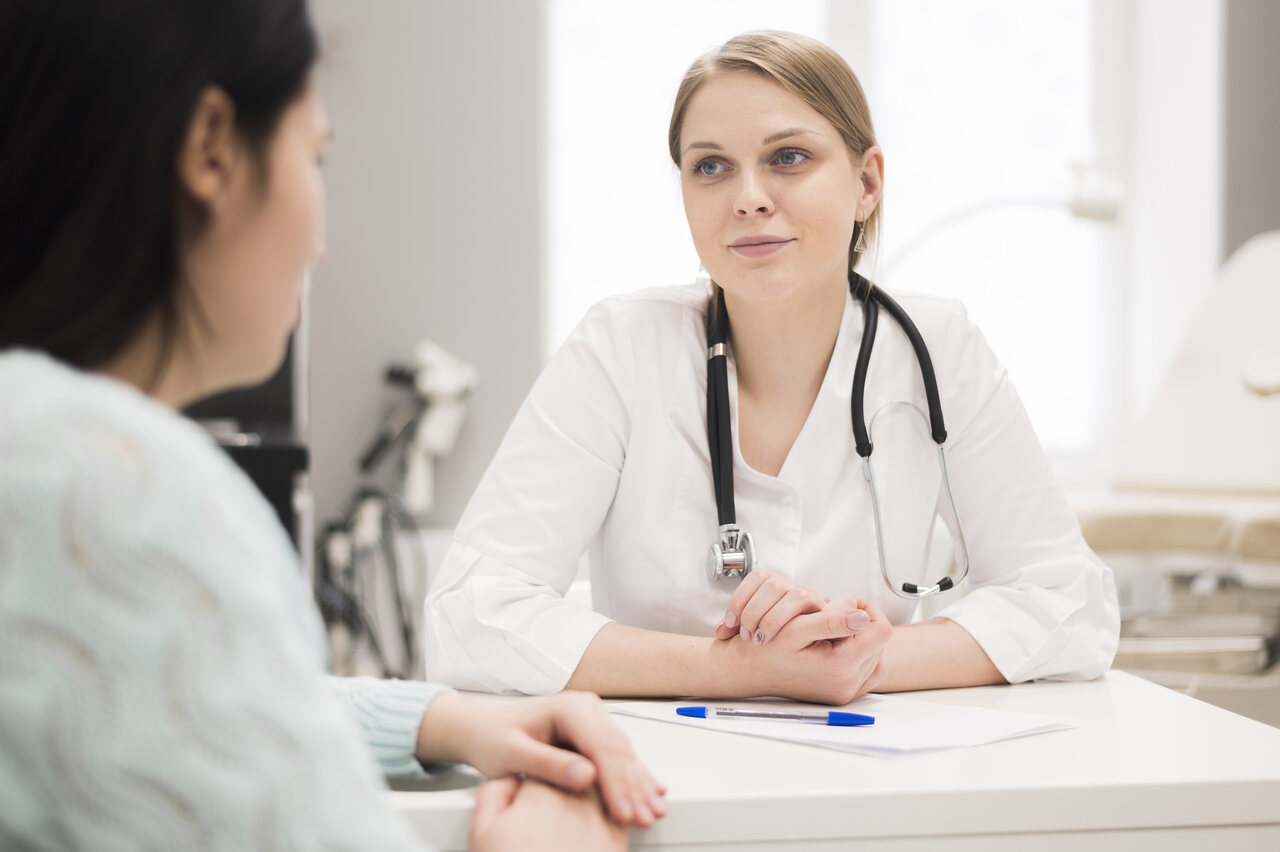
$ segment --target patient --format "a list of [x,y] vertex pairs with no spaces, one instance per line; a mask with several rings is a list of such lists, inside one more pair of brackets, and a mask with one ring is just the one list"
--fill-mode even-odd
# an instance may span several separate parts
[[322,628],[291,547],[262,498],[205,434],[174,411],[209,393],[262,380],[276,369],[299,311],[304,270],[322,254],[323,188],[318,165],[330,131],[311,73],[318,45],[304,0],[6,0],[0,11],[0,448],[0,849],[416,849],[410,828],[389,806],[378,775],[424,775],[423,765],[466,761],[496,779],[480,787],[472,827],[474,848],[621,848],[627,822],[646,826],[663,813],[662,793],[595,697],[581,693],[513,703],[467,698],[424,683],[326,678]]

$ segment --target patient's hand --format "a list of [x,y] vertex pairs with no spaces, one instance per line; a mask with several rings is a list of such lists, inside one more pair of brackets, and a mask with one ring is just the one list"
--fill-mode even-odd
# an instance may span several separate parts
[[484,783],[478,790],[470,831],[470,848],[476,852],[489,852],[493,850],[519,850],[533,852],[541,850],[624,850],[629,847],[626,829],[606,816],[594,792],[568,793],[534,781],[507,777]]
[[428,707],[419,733],[417,757],[425,762],[446,761],[468,763],[490,778],[522,773],[540,779],[568,791],[581,792],[597,788],[611,816],[617,821],[647,827],[665,813],[665,788],[654,779],[635,754],[628,740],[596,695],[584,692],[564,692],[554,695],[507,701],[451,694],[437,696]]

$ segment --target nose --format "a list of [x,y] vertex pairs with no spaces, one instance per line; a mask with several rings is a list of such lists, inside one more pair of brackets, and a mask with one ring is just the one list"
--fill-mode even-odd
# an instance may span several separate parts
[[754,214],[769,214],[773,212],[773,202],[764,180],[753,170],[748,169],[741,173],[742,177],[739,183],[737,197],[735,201],[735,209],[737,217],[744,217]]

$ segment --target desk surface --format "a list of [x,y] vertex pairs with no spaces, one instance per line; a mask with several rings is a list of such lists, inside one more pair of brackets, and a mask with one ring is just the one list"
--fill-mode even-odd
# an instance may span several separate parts
[[[1280,731],[1118,671],[1090,683],[1044,683],[913,693],[911,698],[1068,717],[1081,727],[967,749],[889,760],[627,717],[616,717],[654,773],[668,784],[669,815],[648,831],[632,833],[635,848],[848,849],[854,838],[888,849],[1076,849],[1088,842],[1091,852],[1103,849],[1280,849]],[[422,837],[440,849],[464,849],[474,790],[464,773],[454,773],[431,792],[390,792],[393,801]]]

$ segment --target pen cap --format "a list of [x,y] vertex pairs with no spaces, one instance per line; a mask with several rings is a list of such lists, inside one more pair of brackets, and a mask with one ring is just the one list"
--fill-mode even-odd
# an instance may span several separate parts
[[690,717],[703,718],[707,718],[707,708],[704,706],[691,706],[689,707],[679,707],[676,711],[678,715]]
[[859,714],[834,711],[828,712],[828,726],[864,726],[874,723],[874,718]]

